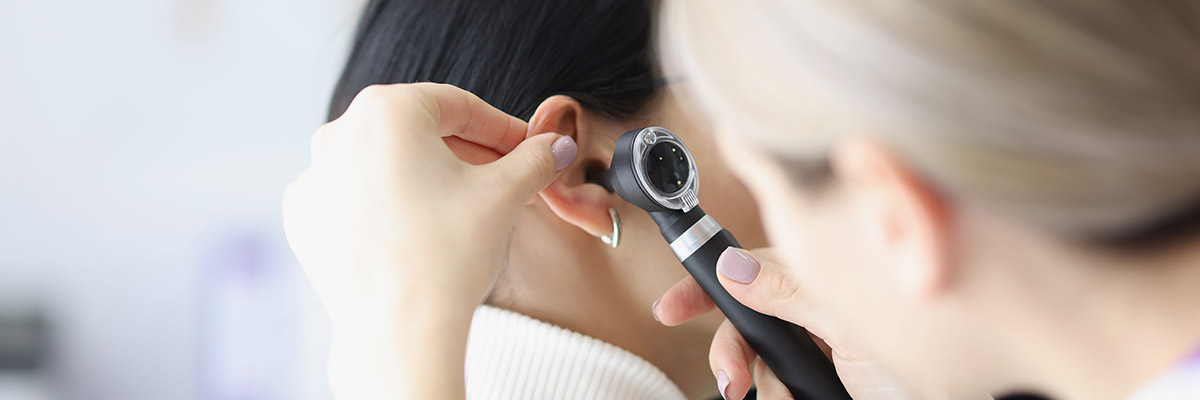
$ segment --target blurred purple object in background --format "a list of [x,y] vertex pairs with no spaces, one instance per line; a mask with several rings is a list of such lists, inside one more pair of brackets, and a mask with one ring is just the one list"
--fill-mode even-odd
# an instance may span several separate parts
[[207,400],[281,400],[291,398],[286,383],[298,378],[292,366],[298,364],[299,333],[297,320],[298,310],[291,258],[281,259],[264,234],[248,228],[219,237],[209,261],[205,263],[199,280],[200,327],[199,348],[201,398]]
[[41,350],[6,356],[16,364],[37,357],[39,367],[0,372],[0,400],[328,399],[324,370],[326,322],[283,237],[280,204],[283,188],[307,165],[310,134],[321,124],[363,2],[333,1],[122,0],[116,1],[0,1],[0,198],[0,314],[17,320],[14,330],[35,332]]

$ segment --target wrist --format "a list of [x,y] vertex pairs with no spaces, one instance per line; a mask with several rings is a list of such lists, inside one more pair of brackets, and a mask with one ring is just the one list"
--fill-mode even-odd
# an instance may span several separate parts
[[[337,384],[347,393],[369,394],[368,398],[460,398],[465,386],[464,367],[467,335],[473,310],[466,312],[456,309],[425,307],[415,307],[407,311],[390,319],[387,323],[334,325],[330,363],[330,377],[342,377]],[[362,398],[356,395],[347,398]]]

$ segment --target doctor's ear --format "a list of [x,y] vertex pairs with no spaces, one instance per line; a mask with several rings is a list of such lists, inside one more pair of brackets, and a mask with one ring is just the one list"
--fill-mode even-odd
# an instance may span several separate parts
[[868,234],[862,236],[877,253],[892,261],[889,270],[894,285],[900,292],[920,298],[931,298],[943,293],[951,283],[955,272],[951,259],[951,251],[954,238],[954,214],[949,200],[919,175],[889,148],[873,140],[865,138],[848,138],[837,144],[831,154],[831,160],[843,187],[843,193],[854,198],[849,204]]
[[602,134],[602,127],[609,124],[598,119],[603,118],[585,110],[577,100],[565,95],[555,95],[543,101],[530,119],[527,137],[549,132],[573,137],[578,145],[578,155],[575,161],[560,173],[559,177],[539,193],[539,197],[545,202],[551,211],[564,221],[580,228],[593,236],[612,234],[612,222],[608,212],[614,201],[614,196],[599,185],[586,182],[586,176],[589,169],[606,168],[612,158],[612,142]]

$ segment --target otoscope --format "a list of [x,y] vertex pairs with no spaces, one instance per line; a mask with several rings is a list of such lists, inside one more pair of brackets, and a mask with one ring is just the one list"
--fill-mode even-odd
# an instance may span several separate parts
[[716,267],[717,259],[728,246],[740,247],[731,233],[724,229],[698,206],[698,171],[690,151],[676,135],[663,127],[647,127],[626,132],[618,138],[610,168],[593,175],[589,179],[646,211],[658,225],[670,248],[689,273],[796,399],[825,400],[850,400],[849,396],[837,376],[832,364],[803,328],[777,318],[756,312],[737,301],[718,282]]

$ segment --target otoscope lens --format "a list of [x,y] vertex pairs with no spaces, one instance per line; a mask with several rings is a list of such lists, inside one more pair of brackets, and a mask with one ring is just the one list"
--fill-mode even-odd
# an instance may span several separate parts
[[673,143],[662,142],[652,146],[643,162],[647,176],[652,186],[662,192],[668,194],[672,194],[682,189],[687,181],[690,174],[690,165],[682,148]]

